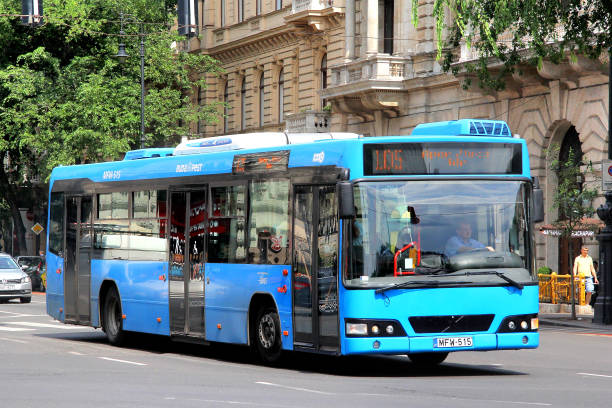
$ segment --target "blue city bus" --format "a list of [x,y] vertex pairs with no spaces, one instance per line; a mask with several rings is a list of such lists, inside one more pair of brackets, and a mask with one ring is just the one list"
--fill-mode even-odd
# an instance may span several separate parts
[[415,364],[439,364],[452,351],[520,349],[538,347],[538,284],[534,259],[533,223],[542,219],[542,195],[530,173],[526,141],[512,135],[505,121],[465,119],[418,125],[410,136],[368,137],[345,133],[317,134],[264,133],[223,136],[184,142],[174,149],[147,149],[128,153],[123,161],[57,167],[50,177],[47,265],[47,313],[61,322],[103,328],[111,344],[120,345],[131,332],[151,333],[193,343],[223,342],[251,346],[265,362],[275,362],[284,350],[346,355],[363,354],[407,354]]

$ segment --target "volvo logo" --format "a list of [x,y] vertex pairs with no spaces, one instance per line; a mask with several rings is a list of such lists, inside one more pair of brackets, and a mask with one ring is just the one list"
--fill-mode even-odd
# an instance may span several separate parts
[[6,279],[2,279],[1,282],[1,283],[6,284],[7,282],[7,280]]

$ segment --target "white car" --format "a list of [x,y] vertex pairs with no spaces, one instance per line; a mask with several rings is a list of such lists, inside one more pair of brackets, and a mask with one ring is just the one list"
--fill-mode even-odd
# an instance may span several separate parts
[[0,303],[3,303],[11,299],[20,299],[20,303],[27,303],[31,302],[32,286],[30,277],[24,272],[22,270],[11,256],[7,254],[0,254]]

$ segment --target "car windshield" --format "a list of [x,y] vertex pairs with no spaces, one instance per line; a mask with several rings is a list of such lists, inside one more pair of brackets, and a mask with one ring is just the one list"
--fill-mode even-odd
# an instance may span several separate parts
[[533,279],[530,251],[532,247],[530,226],[527,220],[528,186],[525,182],[502,180],[452,180],[429,181],[390,181],[357,183],[354,189],[356,217],[352,222],[350,235],[351,261],[345,281],[346,286],[382,286],[423,279],[452,281],[454,274],[463,284],[467,273],[472,276],[467,280],[477,282],[502,281],[496,273],[500,272],[517,281],[529,281]]
[[0,257],[0,269],[19,269],[19,268],[15,262],[10,258],[4,257]]

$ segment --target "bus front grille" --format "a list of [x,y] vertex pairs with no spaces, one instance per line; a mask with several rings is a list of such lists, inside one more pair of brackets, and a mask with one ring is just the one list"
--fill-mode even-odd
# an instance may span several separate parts
[[461,315],[439,316],[413,316],[408,319],[415,333],[446,333],[469,332],[482,332],[488,330],[494,318],[494,314],[487,314],[483,315]]

